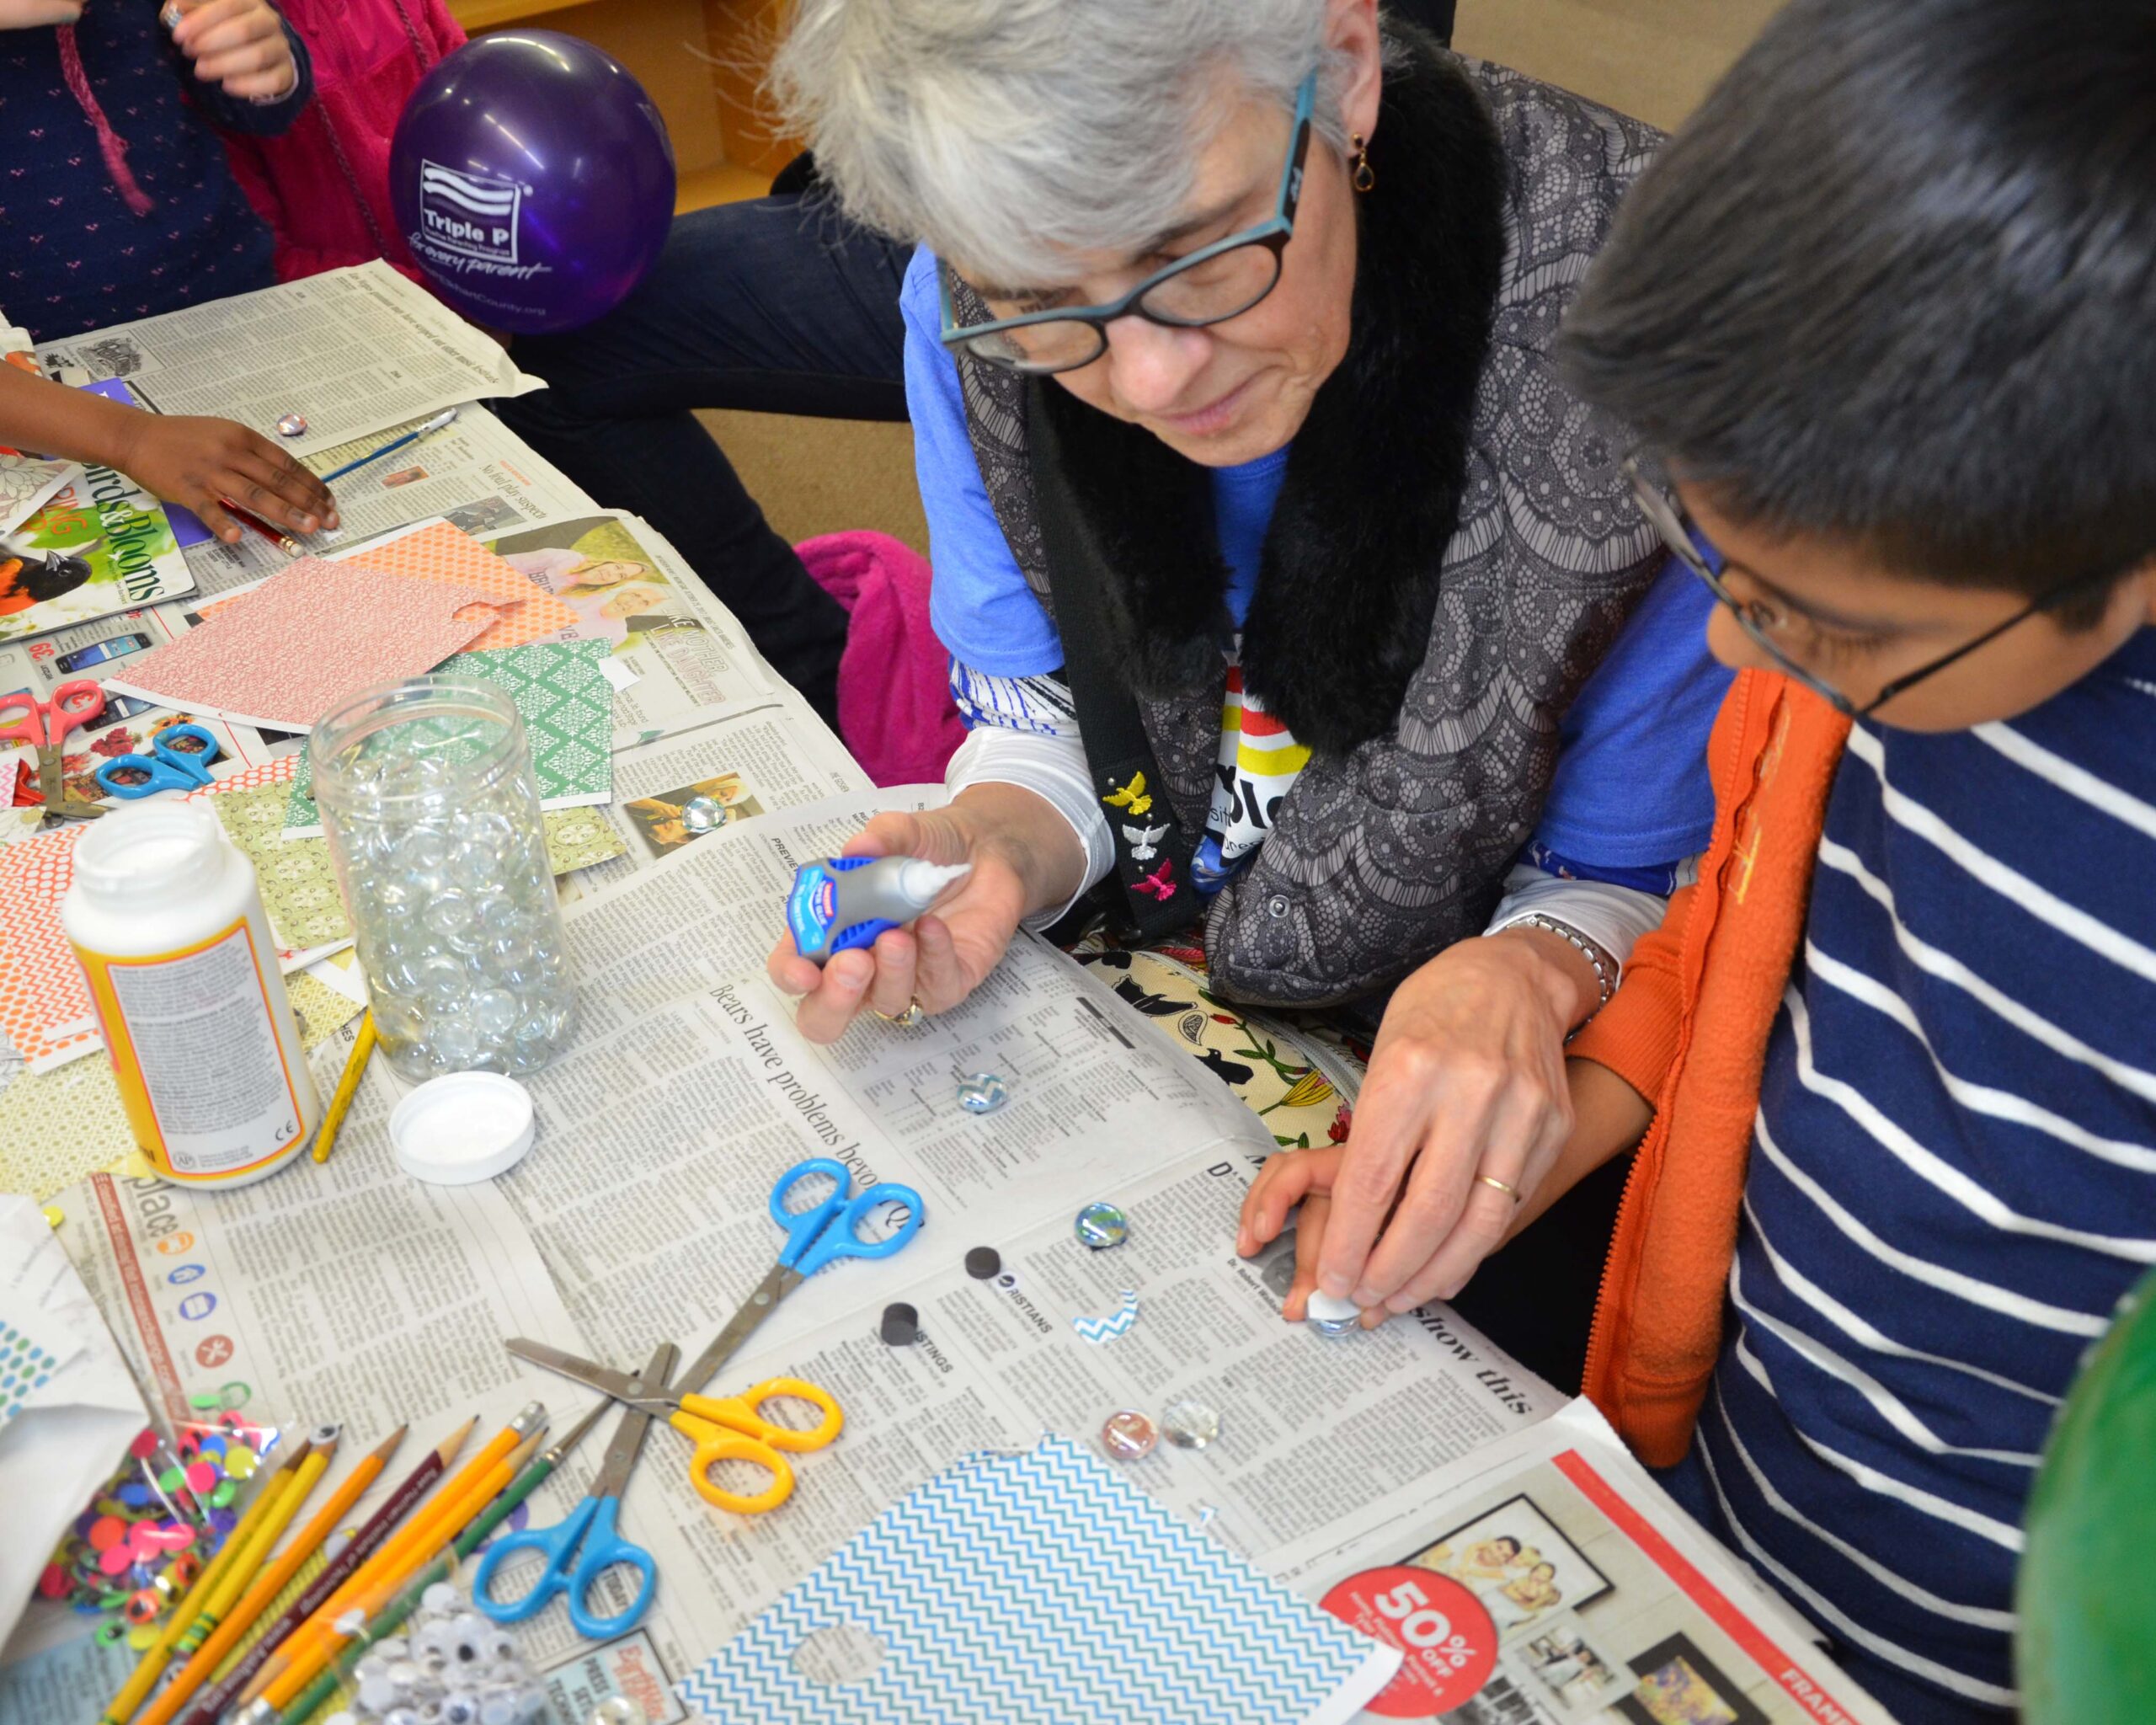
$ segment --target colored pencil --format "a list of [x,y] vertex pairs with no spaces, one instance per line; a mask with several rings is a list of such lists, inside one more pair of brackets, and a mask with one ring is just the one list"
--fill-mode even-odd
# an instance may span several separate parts
[[317,1164],[325,1164],[328,1159],[338,1132],[358,1089],[377,1039],[371,1008],[364,1013],[356,1038],[332,1099],[318,1130],[311,1156]]
[[235,1665],[204,1693],[185,1725],[209,1725],[237,1699],[263,1665],[387,1540],[456,1456],[478,1422],[475,1417],[430,1451],[367,1521],[342,1551]]
[[214,1595],[224,1575],[243,1549],[270,1507],[280,1498],[291,1474],[302,1464],[312,1446],[303,1443],[263,1486],[216,1555],[205,1564],[192,1589],[180,1599],[158,1641],[147,1651],[128,1680],[101,1716],[99,1725],[126,1725],[164,1670],[179,1641],[204,1603]]
[[354,1664],[379,1642],[395,1633],[418,1607],[427,1589],[448,1577],[456,1565],[470,1556],[552,1473],[614,1403],[603,1401],[520,1473],[457,1538],[451,1553],[437,1558],[407,1583],[392,1602],[369,1621],[362,1634],[280,1713],[280,1725],[301,1725],[331,1697]]
[[343,466],[323,477],[326,484],[446,427],[458,417],[459,408],[451,407],[426,421],[414,430]]
[[[543,1433],[534,1431],[491,1466],[455,1505],[433,1520],[424,1537],[406,1547],[398,1567],[385,1569],[372,1583],[353,1597],[345,1610],[358,1617],[360,1628],[392,1599],[420,1570],[484,1511],[488,1503],[508,1486],[535,1449],[543,1441]],[[317,1640],[257,1697],[253,1706],[264,1711],[259,1717],[275,1716],[329,1665],[360,1630],[341,1631],[334,1621]]]
[[244,527],[253,531],[275,545],[289,557],[296,559],[305,555],[304,547],[288,535],[227,498],[220,498],[219,502],[232,517]]
[[360,1596],[371,1590],[383,1575],[408,1572],[408,1553],[424,1543],[440,1522],[456,1510],[464,1498],[543,1416],[543,1407],[531,1403],[491,1439],[454,1478],[443,1485],[402,1530],[392,1536],[303,1622],[256,1674],[239,1699],[243,1705],[256,1700],[324,1641],[338,1639],[333,1626]]
[[304,1562],[318,1550],[382,1471],[408,1430],[401,1426],[357,1465],[352,1472],[271,1565],[253,1581],[238,1603],[164,1690],[137,1725],[163,1725],[179,1712],[288,1583]]
[[254,1528],[246,1549],[228,1567],[217,1589],[175,1644],[175,1653],[192,1657],[236,1606],[245,1590],[266,1566],[279,1540],[333,1461],[341,1434],[334,1426],[312,1440],[311,1451],[300,1466],[286,1476],[281,1495]]

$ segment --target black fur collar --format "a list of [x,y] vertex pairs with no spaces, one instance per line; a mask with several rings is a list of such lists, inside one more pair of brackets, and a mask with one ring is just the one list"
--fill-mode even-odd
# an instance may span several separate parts
[[[1246,686],[1308,746],[1336,756],[1390,729],[1427,648],[1443,555],[1457,525],[1474,404],[1504,256],[1505,162],[1492,117],[1455,60],[1421,35],[1401,29],[1406,63],[1385,73],[1380,126],[1369,150],[1377,186],[1358,201],[1360,244],[1349,351],[1317,395],[1292,448],[1244,636]],[[1215,551],[1206,473],[1145,432],[1089,408],[1050,382],[1036,404],[1054,447],[1035,450],[1034,484],[1056,486],[1086,526],[1130,686],[1141,696],[1187,695],[1218,688],[1226,569]]]

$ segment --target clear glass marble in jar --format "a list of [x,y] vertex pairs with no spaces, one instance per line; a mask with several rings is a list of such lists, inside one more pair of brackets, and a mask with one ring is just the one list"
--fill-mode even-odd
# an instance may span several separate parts
[[401,1076],[414,1081],[472,1069],[522,1075],[537,1070],[565,1046],[574,1021],[574,993],[527,740],[516,707],[499,689],[476,681],[430,676],[366,692],[327,715],[308,740],[314,790],[353,927],[382,1053]]

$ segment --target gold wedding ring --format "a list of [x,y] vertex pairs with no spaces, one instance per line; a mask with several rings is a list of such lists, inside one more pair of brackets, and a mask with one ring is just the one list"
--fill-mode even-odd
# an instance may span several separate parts
[[1521,1201],[1521,1195],[1516,1188],[1502,1180],[1489,1175],[1478,1173],[1475,1178],[1477,1182],[1490,1187],[1507,1195],[1516,1204]]
[[897,1015],[888,1014],[871,1007],[876,1015],[885,1022],[903,1029],[916,1028],[923,1021],[926,1014],[918,999],[913,999],[903,1012]]

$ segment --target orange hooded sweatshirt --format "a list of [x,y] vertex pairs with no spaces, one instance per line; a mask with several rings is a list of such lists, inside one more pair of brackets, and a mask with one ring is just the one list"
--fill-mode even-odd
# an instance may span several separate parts
[[1572,1043],[1567,1054],[1605,1065],[1654,1104],[1655,1118],[1638,1150],[1622,1200],[1587,1355],[1584,1390],[1645,1462],[1663,1467],[1683,1458],[1719,1353],[1723,1304],[1769,1036],[1804,928],[1816,852],[1849,723],[1817,697],[1778,675],[1748,670],[1736,677],[1710,734],[1708,754],[1717,815],[1698,883],[1673,895],[1662,926],[1637,943],[1616,995]]

